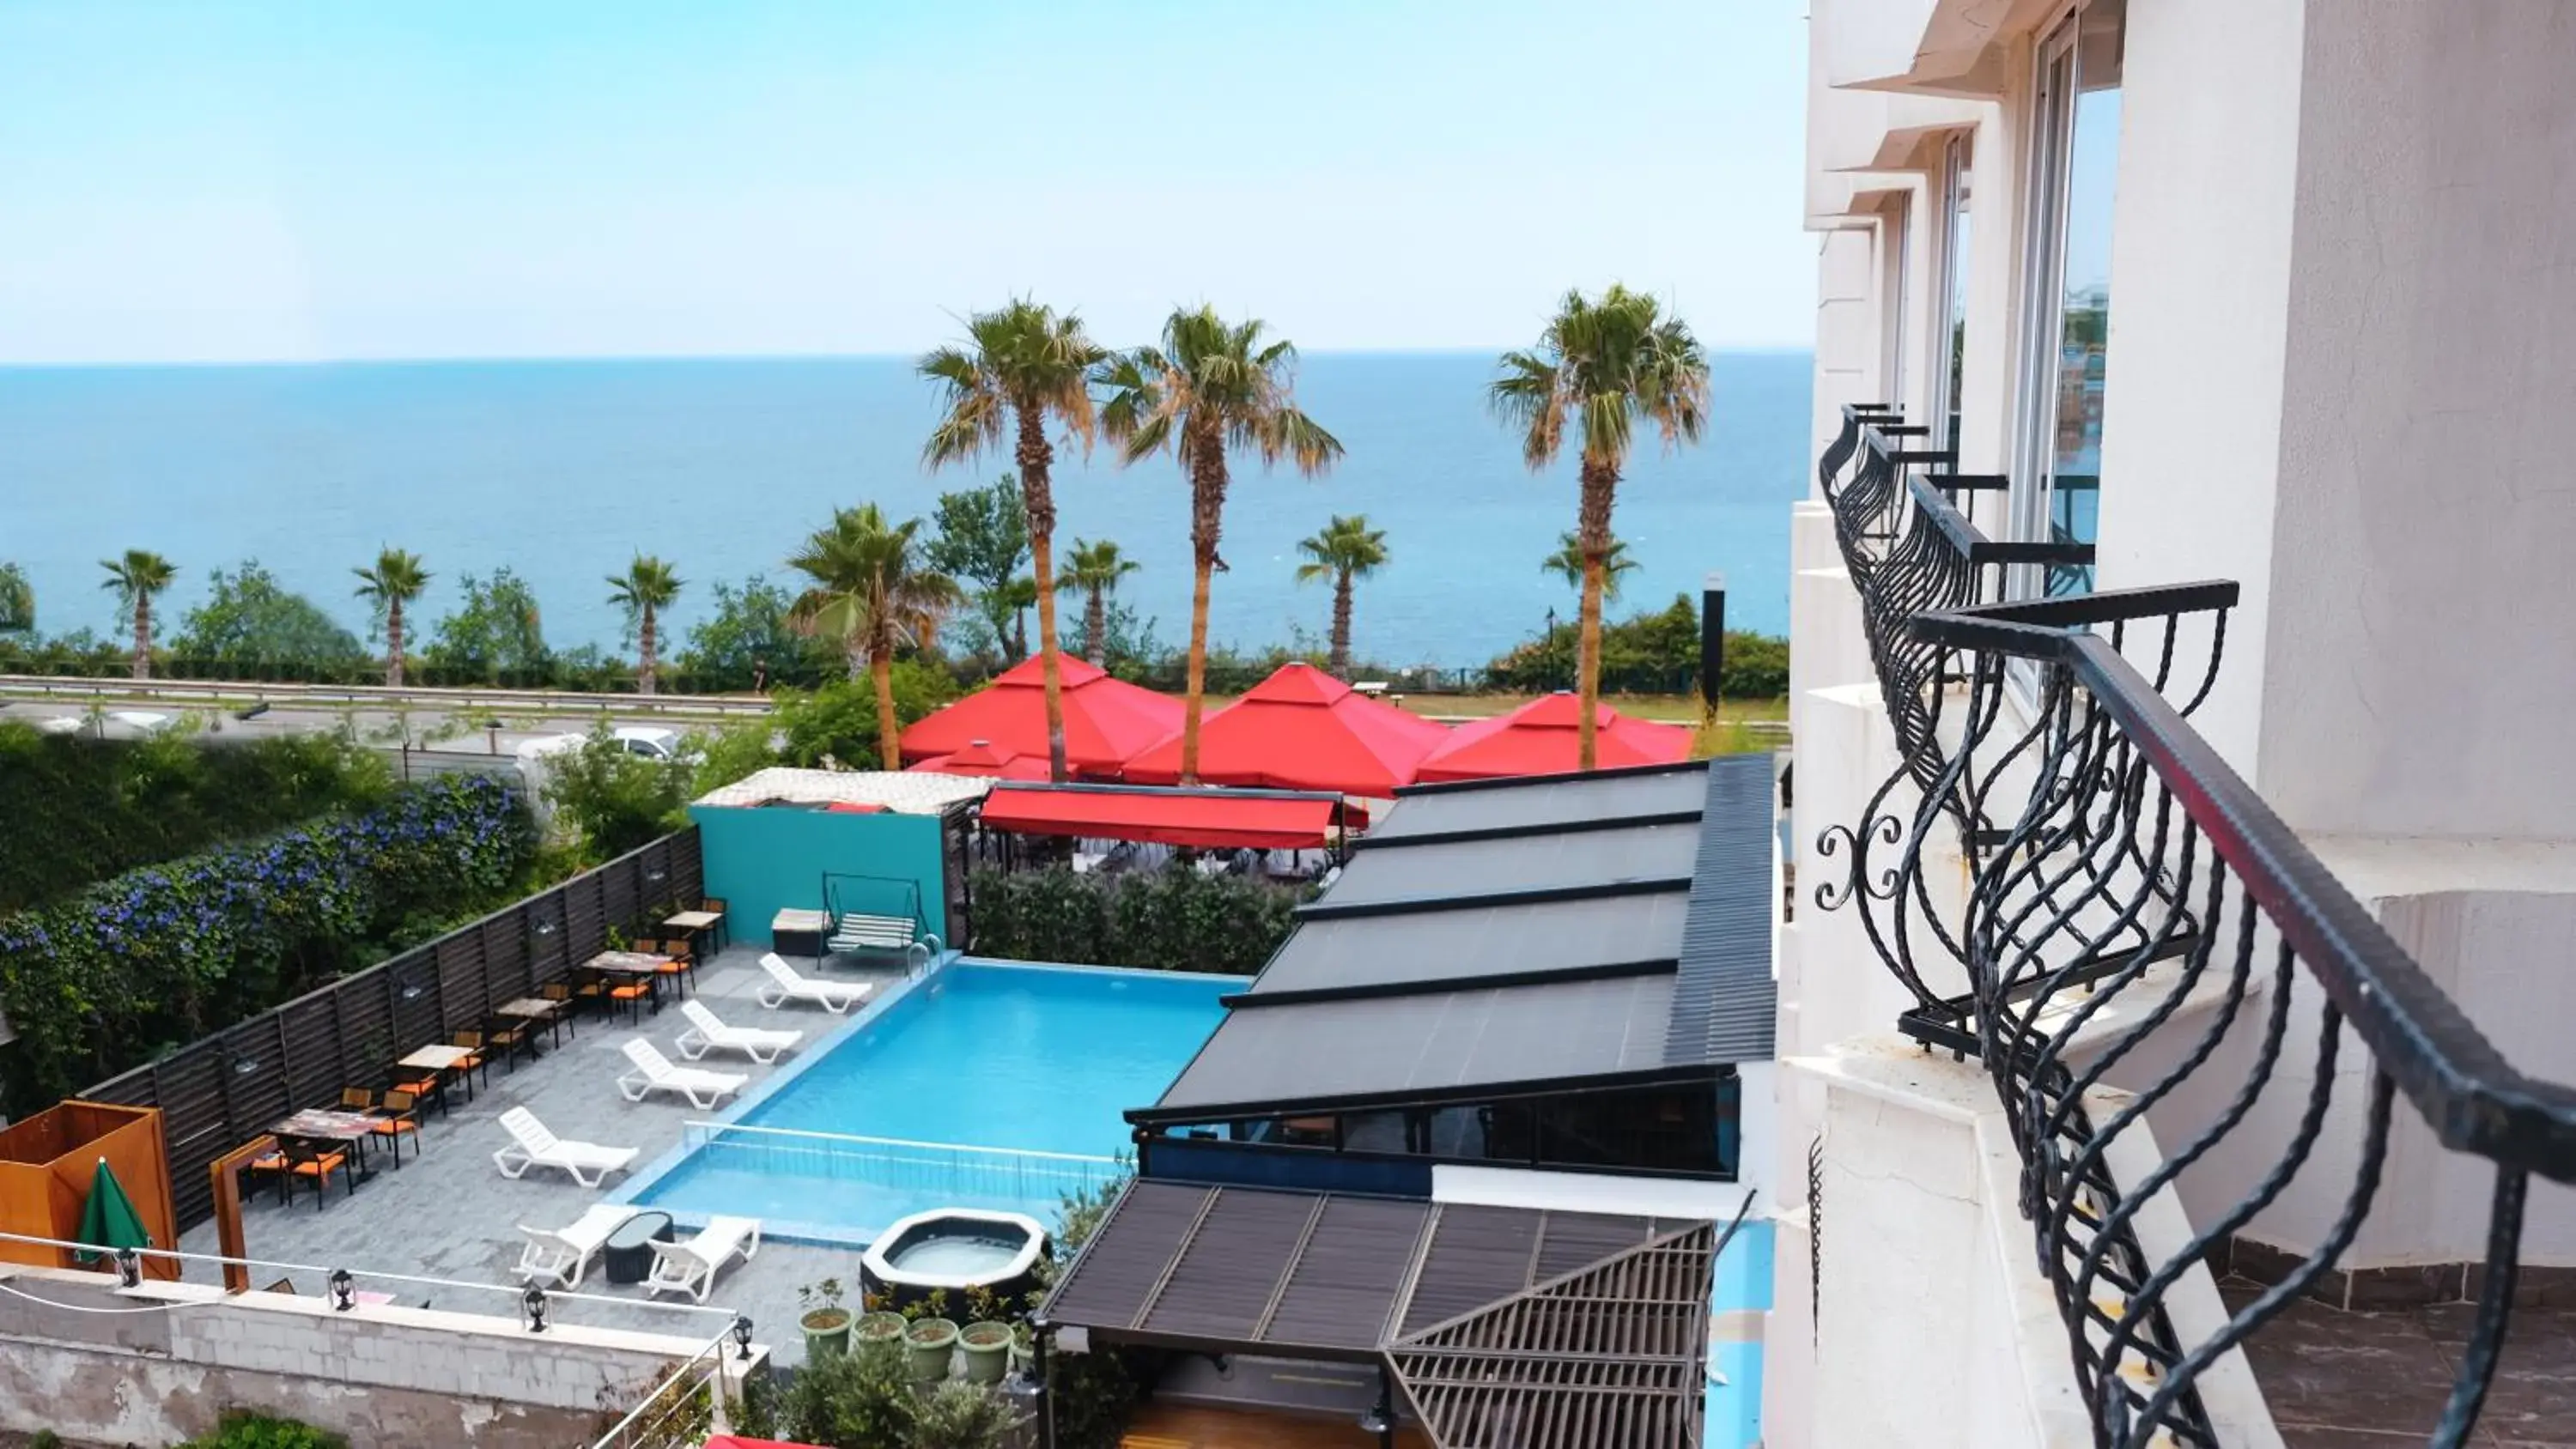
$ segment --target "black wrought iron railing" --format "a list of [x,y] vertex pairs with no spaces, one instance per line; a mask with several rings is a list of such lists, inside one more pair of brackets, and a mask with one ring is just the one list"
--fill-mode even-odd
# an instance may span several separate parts
[[[1861,589],[1865,624],[1904,758],[1857,825],[1828,831],[1819,848],[1847,855],[1848,875],[1817,893],[1827,909],[1858,899],[1880,956],[1917,999],[1898,1025],[1926,1044],[1979,1060],[1994,1081],[2022,1161],[2022,1208],[2058,1304],[2099,1445],[2219,1444],[2197,1390],[2207,1370],[2341,1265],[2378,1197],[2400,1094],[2445,1148],[2492,1165],[2485,1265],[2468,1343],[2439,1421],[2417,1427],[2437,1446],[2468,1443],[2512,1318],[2528,1179],[2576,1180],[2576,1091],[2517,1071],[2189,722],[2216,683],[2237,587],[2223,582],[2010,602],[2004,594],[2040,593],[2012,571],[2076,565],[1984,539],[1952,504],[1961,487],[1938,476],[1905,479],[1901,506],[1837,530],[1873,550]],[[2217,1327],[2184,1339],[2168,1309],[2184,1275],[2290,1193],[2332,1209],[2306,1259]],[[2149,1251],[2136,1229],[2146,1206],[2201,1166],[2230,1174],[2186,1242]],[[1926,843],[1947,838],[1966,864],[1964,893],[1932,891],[1921,866]],[[1869,502],[1870,419],[1855,420],[1851,480],[1833,494]]]

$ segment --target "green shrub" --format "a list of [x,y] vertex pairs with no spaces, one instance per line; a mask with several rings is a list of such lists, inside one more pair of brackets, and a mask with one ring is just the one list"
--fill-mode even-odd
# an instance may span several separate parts
[[974,950],[977,954],[1012,959],[1240,974],[1257,972],[1294,926],[1294,908],[1309,894],[1304,889],[1229,875],[1204,876],[1178,861],[1165,870],[1141,873],[1077,875],[1065,868],[1015,872],[980,870],[972,877]]
[[914,1408],[914,1423],[906,1449],[1001,1449],[1018,1416],[1004,1400],[986,1388],[959,1379],[943,1383]]
[[604,721],[596,726],[582,746],[548,758],[544,794],[559,829],[577,839],[585,859],[596,864],[617,857],[683,827],[693,767],[683,761],[651,759],[627,752]]
[[847,1353],[809,1360],[797,1373],[781,1409],[781,1429],[796,1440],[833,1449],[902,1449],[909,1441],[917,1409],[902,1350],[896,1341],[853,1342]]
[[381,758],[334,736],[302,734],[241,741],[165,735],[125,743],[46,735],[22,724],[0,720],[0,819],[16,824],[0,833],[0,915],[54,900],[122,872],[335,812],[377,806],[392,793],[393,781]]
[[346,1439],[299,1422],[245,1411],[226,1413],[215,1434],[187,1441],[180,1449],[349,1449]]
[[[879,761],[876,701],[872,682],[864,678],[831,680],[810,691],[782,690],[776,694],[773,722],[784,739],[784,762],[806,768],[823,767],[827,761],[849,769],[901,768],[899,762],[889,765]],[[943,668],[918,659],[898,659],[892,669],[892,683],[899,725],[909,725],[957,697],[956,682]]]
[[[1665,608],[1603,623],[1600,684],[1605,692],[1687,694],[1699,690],[1699,615],[1691,599],[1683,594]],[[1487,671],[1492,686],[1505,690],[1547,691],[1574,688],[1579,639],[1576,624],[1567,622],[1493,660]],[[1724,699],[1769,699],[1788,693],[1788,642],[1782,638],[1729,629],[1719,690]]]

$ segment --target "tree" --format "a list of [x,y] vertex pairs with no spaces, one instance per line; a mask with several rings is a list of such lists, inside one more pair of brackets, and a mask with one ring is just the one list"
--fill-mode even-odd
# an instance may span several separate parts
[[31,582],[22,568],[14,563],[0,562],[0,634],[32,633],[35,629],[35,598]]
[[232,662],[277,663],[325,667],[355,665],[366,657],[361,642],[311,601],[280,586],[273,574],[252,558],[230,573],[218,568],[210,573],[208,599],[185,614],[170,647],[176,655]]
[[1353,581],[1370,576],[1390,561],[1383,531],[1369,529],[1365,515],[1335,516],[1316,535],[1299,541],[1296,546],[1310,561],[1299,566],[1295,576],[1299,583],[1330,579],[1334,588],[1328,667],[1337,676],[1349,669]]
[[[1542,572],[1556,575],[1578,591],[1584,586],[1585,568],[1579,534],[1570,531],[1560,535],[1560,548],[1541,561]],[[1620,578],[1642,566],[1629,554],[1625,540],[1612,537],[1605,552],[1602,597],[1605,602],[1616,602],[1620,596]]]
[[1267,469],[1285,458],[1309,478],[1324,473],[1345,452],[1339,440],[1296,407],[1293,396],[1295,349],[1287,340],[1263,343],[1264,324],[1255,319],[1231,325],[1206,306],[1175,310],[1163,325],[1161,345],[1141,347],[1103,362],[1099,379],[1110,393],[1099,414],[1102,430],[1121,447],[1126,465],[1168,448],[1189,479],[1192,498],[1193,597],[1180,768],[1181,783],[1195,783],[1204,702],[1210,584],[1217,566],[1230,449],[1250,449]]
[[799,633],[790,619],[793,597],[757,573],[737,586],[721,582],[711,585],[711,613],[690,629],[687,645],[679,657],[680,668],[697,678],[700,688],[734,689],[766,689],[780,682],[782,674],[806,664],[811,642]]
[[964,583],[973,583],[977,613],[991,631],[1006,665],[1026,655],[1024,642],[1013,652],[1013,585],[1030,556],[1024,494],[1016,477],[1006,472],[991,485],[940,495],[932,519],[935,532],[927,542],[924,555],[932,568]]
[[1668,448],[1702,436],[1709,406],[1708,366],[1702,347],[1679,316],[1666,316],[1654,298],[1614,284],[1596,302],[1569,290],[1534,349],[1505,352],[1488,397],[1499,416],[1521,431],[1525,461],[1535,473],[1556,460],[1570,419],[1580,435],[1578,539],[1583,565],[1578,648],[1578,768],[1595,767],[1602,598],[1610,559],[1614,497],[1638,421],[1654,423]]
[[152,600],[174,582],[176,567],[157,553],[139,549],[126,551],[119,559],[101,561],[109,577],[102,586],[117,596],[120,611],[130,616],[133,642],[132,677],[139,680],[150,678],[152,639]]
[[658,667],[657,648],[657,614],[675,600],[684,584],[671,565],[657,558],[638,554],[624,574],[607,578],[611,588],[610,601],[626,610],[628,625],[638,645],[637,693],[650,696],[656,692]]
[[488,682],[503,674],[544,675],[551,672],[554,660],[542,637],[540,612],[531,587],[505,566],[484,579],[471,574],[458,576],[463,599],[457,610],[439,621],[426,659],[430,665]]
[[1057,590],[1064,592],[1081,591],[1086,597],[1084,624],[1084,645],[1090,664],[1106,668],[1108,635],[1107,600],[1122,579],[1139,571],[1142,566],[1123,556],[1115,540],[1088,541],[1077,537],[1069,556],[1068,570],[1057,578]]
[[685,805],[695,766],[686,761],[649,759],[627,752],[603,719],[580,746],[549,758],[544,794],[558,821],[582,842],[585,856],[594,861],[610,860],[686,825]]
[[920,359],[921,374],[942,383],[946,412],[923,448],[924,463],[932,468],[963,462],[1012,439],[1033,563],[1051,780],[1067,780],[1052,550],[1057,513],[1050,483],[1054,448],[1046,433],[1051,418],[1088,449],[1095,429],[1090,376],[1108,353],[1088,337],[1076,313],[1061,314],[1026,299],[1013,299],[1006,307],[969,318],[967,345],[937,349]]
[[351,570],[362,580],[355,593],[371,605],[373,619],[381,627],[387,648],[387,685],[397,688],[403,686],[405,666],[405,609],[424,592],[432,576],[423,568],[421,560],[410,552],[389,547],[382,549],[375,565]]
[[[900,769],[900,758],[890,761],[879,753],[886,734],[877,699],[868,683],[834,679],[811,691],[785,690],[776,695],[777,707],[769,721],[780,742],[778,761],[801,768]],[[918,659],[897,660],[889,675],[895,706],[895,732],[956,698],[955,680],[941,670]]]
[[918,548],[919,518],[892,526],[874,503],[836,511],[833,525],[813,535],[789,564],[814,582],[795,602],[790,616],[801,630],[843,642],[853,680],[864,668],[875,677],[881,759],[889,769],[900,768],[899,731],[891,674],[895,649],[920,643],[934,635],[943,616],[960,601],[960,591],[952,579],[928,567]]

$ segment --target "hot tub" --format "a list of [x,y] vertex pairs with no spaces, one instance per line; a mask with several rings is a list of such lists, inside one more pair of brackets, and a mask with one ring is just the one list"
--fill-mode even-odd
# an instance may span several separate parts
[[1020,1300],[1036,1287],[1035,1267],[1047,1246],[1045,1229],[1033,1218],[1016,1213],[949,1208],[915,1214],[895,1222],[869,1246],[862,1258],[863,1289],[895,1310],[926,1299],[934,1291],[944,1292],[950,1313],[963,1313],[966,1293],[979,1287],[1005,1300]]

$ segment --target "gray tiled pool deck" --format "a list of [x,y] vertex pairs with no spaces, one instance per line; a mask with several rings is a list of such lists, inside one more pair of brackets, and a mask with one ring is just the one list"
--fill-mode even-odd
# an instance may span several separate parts
[[[621,1045],[640,1034],[680,1063],[673,1041],[685,1024],[666,995],[664,1008],[632,1026],[623,1015],[581,1018],[559,1046],[510,1070],[496,1064],[472,1101],[452,1087],[449,1114],[426,1116],[418,1153],[394,1169],[375,1151],[376,1174],[349,1196],[335,1184],[324,1208],[306,1191],[285,1207],[265,1185],[244,1199],[245,1256],[270,1263],[349,1268],[362,1290],[391,1292],[400,1304],[514,1315],[521,1225],[563,1227],[625,1184],[628,1175],[613,1175],[602,1188],[581,1188],[560,1172],[536,1168],[515,1182],[500,1175],[491,1154],[510,1140],[497,1118],[508,1107],[526,1106],[560,1138],[639,1148],[639,1172],[679,1144],[684,1123],[711,1117],[670,1093],[628,1103],[613,1083],[628,1067]],[[557,1301],[552,1321],[712,1338],[736,1311],[748,1315],[785,1365],[800,1361],[798,1288],[834,1276],[856,1292],[859,1264],[853,1250],[768,1240],[753,1260],[726,1268],[707,1301],[726,1314],[675,1312],[687,1299],[665,1293],[656,1308],[638,1285],[608,1285],[596,1262],[578,1290],[618,1302]],[[855,1018],[795,1004],[772,1011],[757,1004],[757,950],[734,946],[702,966],[693,995],[731,1025],[804,1029],[797,1051],[766,1067],[733,1053],[719,1053],[696,1065],[748,1074],[747,1094]],[[301,1294],[323,1294],[325,1272],[253,1269],[254,1288],[288,1276]],[[836,981],[879,980],[879,1002],[904,975],[899,967],[869,970],[837,966],[824,974]],[[220,1250],[210,1221],[184,1235],[182,1250],[209,1255]],[[400,1274],[508,1290],[369,1281],[368,1274]],[[186,1278],[214,1282],[214,1265],[190,1262]]]

